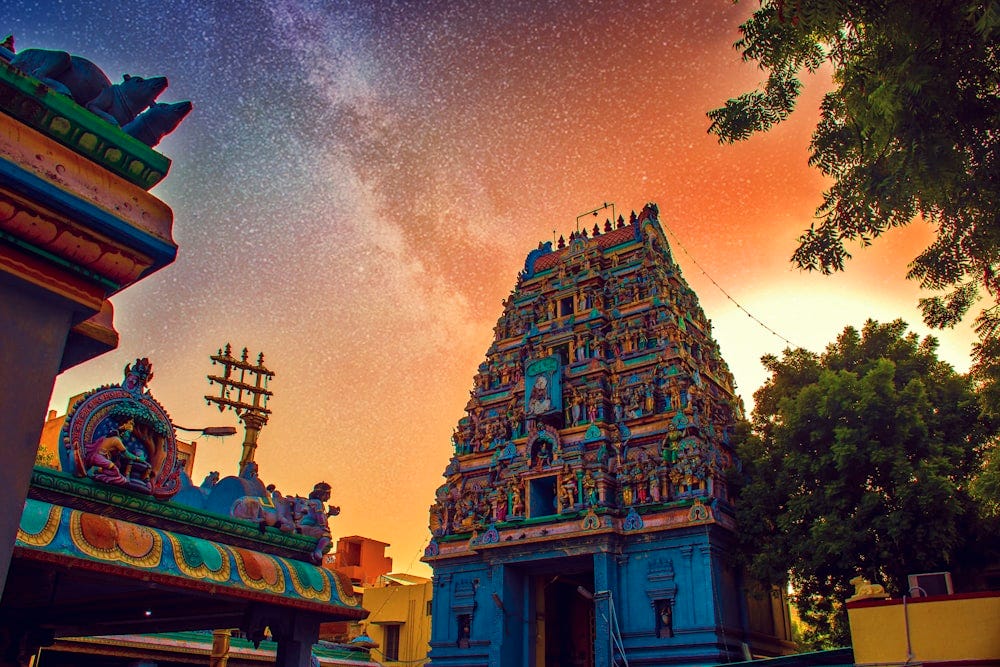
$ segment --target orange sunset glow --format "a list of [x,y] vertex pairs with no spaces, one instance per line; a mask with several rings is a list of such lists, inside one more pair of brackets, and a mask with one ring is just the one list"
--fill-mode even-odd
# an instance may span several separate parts
[[[320,479],[329,482],[342,513],[330,522],[334,536],[362,535],[390,543],[395,570],[428,574],[419,559],[429,539],[428,510],[452,452],[451,434],[463,412],[477,367],[493,338],[492,330],[529,250],[577,229],[577,216],[608,202],[624,217],[654,201],[683,275],[697,294],[748,409],[765,375],[758,359],[793,344],[819,351],[847,325],[902,318],[921,334],[917,285],[904,279],[908,263],[928,244],[932,231],[920,222],[893,232],[868,249],[854,248],[846,274],[829,276],[800,272],[789,263],[797,238],[812,220],[826,183],[807,163],[809,141],[829,75],[807,76],[797,112],[782,126],[742,144],[724,147],[708,134],[706,112],[758,84],[764,75],[732,48],[739,24],[756,6],[716,0],[693,3],[481,3],[314,3],[290,0],[233,11],[185,3],[156,9],[125,41],[93,38],[115,32],[113,14],[65,8],[56,21],[45,21],[39,8],[15,1],[0,12],[19,45],[83,53],[112,73],[167,74],[170,99],[192,99],[193,114],[157,148],[174,161],[170,173],[152,192],[174,209],[178,261],[113,298],[120,348],[59,376],[50,405],[63,414],[70,396],[120,379],[124,365],[139,356],[153,362],[152,392],[180,426],[236,425],[236,416],[207,405],[209,356],[226,343],[258,353],[274,373],[271,420],[261,433],[257,455],[261,478],[286,493],[305,494]],[[212,469],[236,475],[241,439],[198,439],[195,484]],[[940,333],[940,356],[965,372],[974,335],[968,324]],[[605,210],[579,220],[590,228],[611,215]]]

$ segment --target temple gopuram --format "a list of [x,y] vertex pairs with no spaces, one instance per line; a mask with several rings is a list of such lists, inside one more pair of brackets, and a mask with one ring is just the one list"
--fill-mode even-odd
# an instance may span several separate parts
[[738,465],[730,440],[742,407],[706,317],[672,257],[654,205],[650,203],[637,215],[585,229],[531,251],[496,326],[494,340],[476,374],[470,400],[453,436],[454,453],[430,511],[432,538],[423,558],[435,570],[430,660],[436,665],[703,665],[790,652],[790,621],[781,591],[762,591],[745,580],[728,558],[736,526],[724,473]]

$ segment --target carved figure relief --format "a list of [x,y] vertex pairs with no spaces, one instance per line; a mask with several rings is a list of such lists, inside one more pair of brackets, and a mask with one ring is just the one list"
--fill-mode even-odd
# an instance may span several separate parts
[[10,63],[13,67],[38,80],[56,92],[67,95],[75,102],[108,123],[121,127],[127,133],[150,146],[155,146],[163,136],[170,133],[192,109],[191,103],[158,104],[154,101],[169,86],[166,77],[146,78],[125,74],[121,83],[113,84],[99,67],[87,59],[61,51],[38,49],[26,49],[15,54]]
[[177,459],[176,439],[170,419],[160,404],[153,399],[146,386],[153,376],[149,359],[138,359],[126,366],[122,384],[103,387],[88,393],[72,408],[61,433],[60,462],[63,469],[81,477],[88,477],[99,483],[119,486],[164,499],[171,497],[179,490],[180,465]]
[[[509,533],[525,516],[527,498],[556,508],[551,521],[566,521],[582,508],[593,508],[602,526],[622,525],[621,517],[635,515],[630,526],[657,512],[674,510],[654,507],[675,498],[704,498],[703,507],[711,518],[711,500],[726,492],[718,474],[733,459],[728,437],[737,404],[726,367],[695,296],[673,263],[654,206],[606,228],[605,232],[633,227],[631,234],[618,233],[605,245],[605,234],[576,232],[553,249],[551,244],[530,253],[515,289],[506,300],[465,416],[458,424],[454,438],[457,465],[448,465],[450,489],[430,509],[434,536],[481,531],[494,522],[500,541],[545,535],[549,513],[543,513]],[[668,628],[672,608],[656,607],[661,628]],[[441,546],[442,555],[455,547]]]

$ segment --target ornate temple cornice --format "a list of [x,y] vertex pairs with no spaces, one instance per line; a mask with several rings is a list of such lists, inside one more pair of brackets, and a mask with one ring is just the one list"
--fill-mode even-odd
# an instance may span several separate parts
[[219,514],[177,503],[163,502],[121,487],[110,486],[48,468],[35,467],[32,477],[29,498],[49,503],[74,507],[100,515],[201,538],[212,539],[249,549],[263,549],[284,557],[308,561],[317,544],[317,538],[294,533],[286,533],[270,526],[262,532],[258,523]]
[[367,615],[348,585],[334,572],[302,561],[191,536],[29,498],[26,503],[15,545],[15,556],[24,560],[166,585],[182,589],[220,594],[329,616],[332,605],[343,618],[362,618]]
[[117,346],[108,297],[173,262],[178,248],[172,239],[173,213],[168,206],[146,191],[165,176],[169,160],[70,100],[0,61],[0,278],[9,278],[37,287],[69,303],[74,311],[74,325],[60,367],[61,371]]

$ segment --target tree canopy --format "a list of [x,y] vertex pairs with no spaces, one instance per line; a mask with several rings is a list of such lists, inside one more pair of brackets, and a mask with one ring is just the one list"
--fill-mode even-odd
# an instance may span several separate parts
[[751,429],[737,446],[744,467],[736,505],[740,526],[741,552],[751,576],[769,584],[793,583],[797,608],[814,631],[812,646],[847,644],[847,623],[840,603],[854,592],[848,581],[859,573],[897,595],[907,592],[907,574],[956,569],[978,517],[968,486],[980,468],[980,457],[997,430],[982,417],[972,383],[936,357],[936,342],[931,336],[921,340],[900,320],[885,324],[868,320],[860,333],[850,326],[820,355],[804,350],[786,350],[781,358],[767,356],[762,360],[772,376],[756,393]]
[[[756,61],[768,77],[762,88],[729,100],[724,106],[709,112],[710,130],[723,142],[740,141],[789,117],[801,88],[800,73],[831,67],[834,87],[822,100],[821,117],[812,138],[810,163],[834,180],[816,211],[818,220],[801,237],[792,261],[802,268],[826,273],[842,270],[850,255],[845,244],[867,245],[888,230],[921,218],[936,227],[936,240],[911,262],[909,276],[934,294],[919,301],[927,324],[943,328],[958,323],[985,291],[989,303],[975,322],[983,344],[975,350],[979,362],[991,360],[1000,330],[1000,57],[1000,4],[995,0],[863,0],[851,3],[826,0],[761,0],[759,9],[740,27],[742,37],[735,45],[745,60]],[[980,364],[979,372],[997,373]]]

